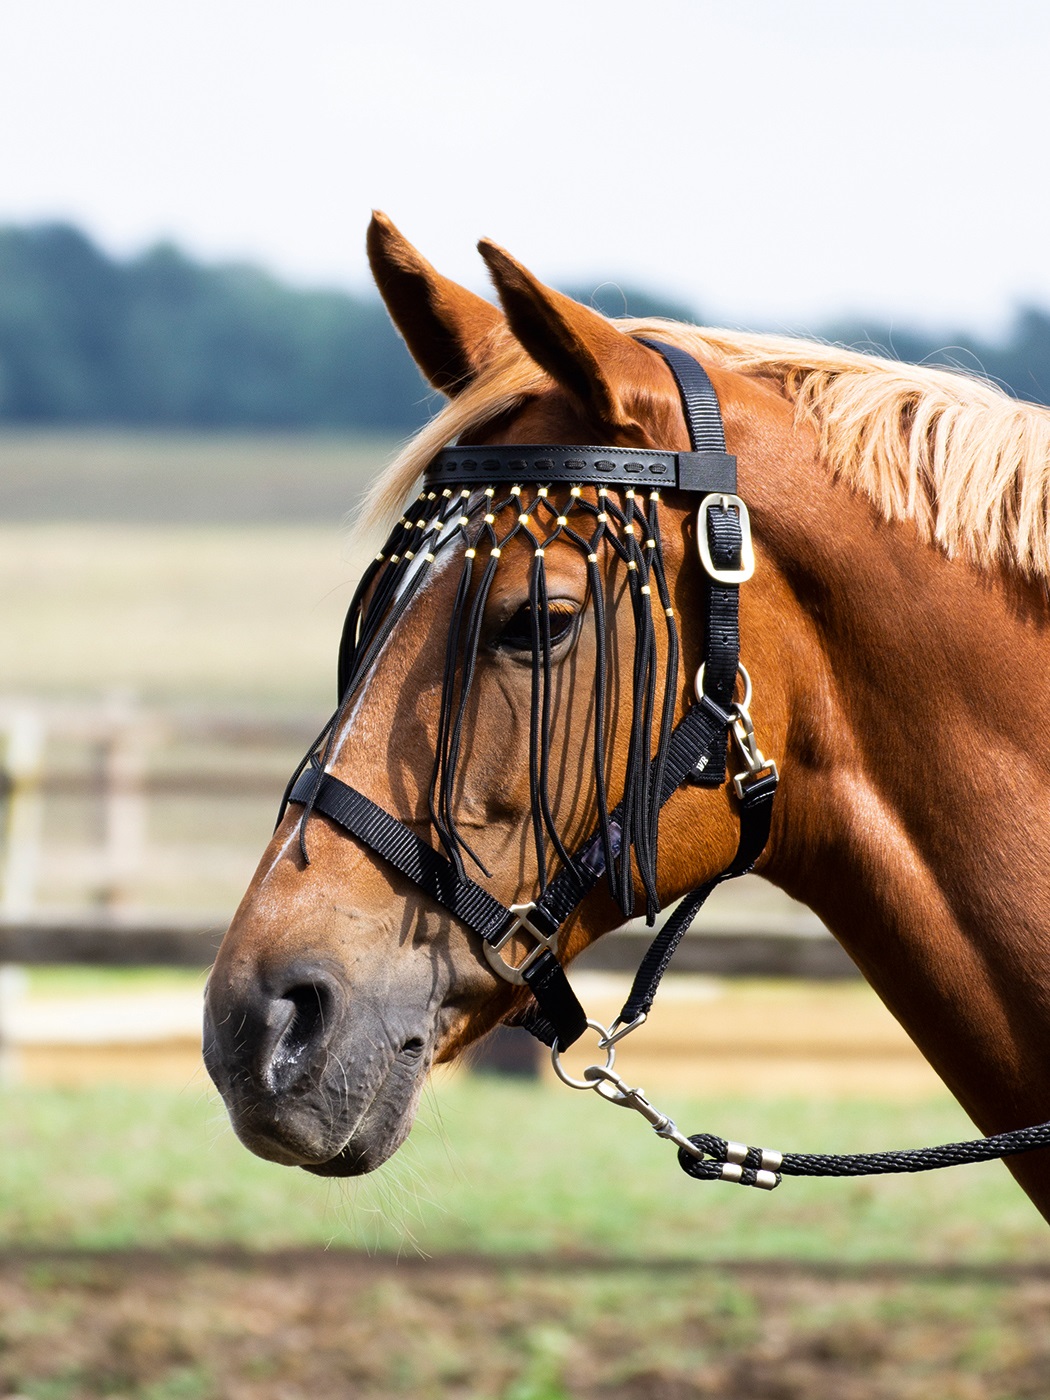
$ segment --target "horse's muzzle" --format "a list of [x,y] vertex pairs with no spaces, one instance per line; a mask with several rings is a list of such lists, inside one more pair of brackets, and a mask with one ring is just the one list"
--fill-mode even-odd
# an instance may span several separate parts
[[374,1013],[375,1000],[350,991],[337,969],[326,962],[298,960],[265,974],[226,979],[215,969],[205,999],[204,1062],[227,1107],[234,1130],[245,1146],[264,1159],[329,1175],[352,1175],[370,1171],[392,1154],[407,1135],[430,1060],[430,1036],[417,1027],[400,1026],[387,1005],[382,1022]]

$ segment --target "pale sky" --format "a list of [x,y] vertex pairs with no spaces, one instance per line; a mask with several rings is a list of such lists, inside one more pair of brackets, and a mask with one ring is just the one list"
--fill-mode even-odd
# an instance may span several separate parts
[[71,218],[115,252],[129,252],[167,236],[204,258],[250,258],[302,283],[365,287],[364,230],[371,206],[383,207],[440,269],[480,289],[485,279],[473,245],[481,234],[496,238],[553,285],[613,277],[686,299],[713,321],[800,328],[846,312],[948,329],[996,330],[1023,299],[1050,306],[1050,181],[1047,168],[1050,7],[1044,0],[890,0],[860,4],[836,0],[530,0],[520,7],[463,0],[0,0],[0,223]]

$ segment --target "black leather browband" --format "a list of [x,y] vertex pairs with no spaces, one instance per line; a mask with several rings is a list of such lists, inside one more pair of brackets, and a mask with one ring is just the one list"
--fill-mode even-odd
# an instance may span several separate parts
[[736,457],[723,451],[660,451],[629,448],[518,445],[449,448],[438,453],[426,470],[426,485],[524,483],[584,485],[607,485],[688,490],[703,494],[736,492]]

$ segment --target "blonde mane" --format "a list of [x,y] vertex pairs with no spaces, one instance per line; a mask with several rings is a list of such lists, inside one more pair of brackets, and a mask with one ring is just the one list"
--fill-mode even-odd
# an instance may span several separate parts
[[[826,465],[834,476],[867,494],[886,519],[912,519],[922,540],[935,541],[951,556],[962,556],[983,567],[1006,566],[1030,577],[1050,578],[1050,410],[1013,399],[991,383],[964,373],[907,364],[791,337],[699,328],[662,320],[620,319],[615,324],[631,334],[648,334],[674,343],[706,362],[745,374],[772,378],[796,407],[796,418],[814,424]],[[550,381],[506,331],[495,334],[484,372],[407,445],[373,489],[365,506],[365,518],[374,522],[397,516],[432,456],[456,437],[513,408]]]

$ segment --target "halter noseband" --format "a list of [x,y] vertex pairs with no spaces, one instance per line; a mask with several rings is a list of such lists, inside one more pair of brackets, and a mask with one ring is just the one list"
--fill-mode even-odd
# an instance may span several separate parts
[[[661,978],[680,939],[715,885],[751,870],[768,839],[778,769],[756,747],[746,704],[734,701],[739,662],[738,591],[753,569],[747,510],[736,492],[736,459],[727,453],[720,407],[710,379],[697,361],[677,347],[645,340],[667,362],[678,384],[691,440],[688,453],[612,447],[509,446],[447,449],[438,453],[425,474],[426,499],[467,497],[480,485],[491,498],[496,484],[532,482],[586,486],[685,490],[700,496],[697,524],[698,548],[706,576],[704,660],[697,677],[696,700],[671,732],[665,748],[644,765],[656,812],[686,782],[713,789],[725,783],[728,741],[735,738],[747,765],[733,780],[741,819],[738,851],[728,867],[685,898],[654,939],[643,960],[624,1008],[608,1035],[609,1043],[645,1019]],[[617,859],[629,872],[631,849],[622,850],[623,801],[532,901],[505,906],[466,874],[455,850],[450,860],[359,791],[324,770],[324,755],[314,751],[289,786],[286,800],[303,805],[303,827],[310,811],[320,812],[387,862],[480,937],[488,963],[504,980],[529,987],[536,1004],[520,1021],[543,1042],[565,1049],[582,1035],[589,1022],[557,959],[559,929]],[[340,692],[343,702],[360,682],[408,602],[453,520],[451,513],[442,521],[402,519],[401,532],[365,576],[349,615],[340,660]],[[370,635],[362,599],[390,563],[401,571],[388,579],[381,626]],[[516,936],[526,936],[535,945],[517,965],[508,962],[501,951]],[[430,538],[426,554],[410,547]]]

